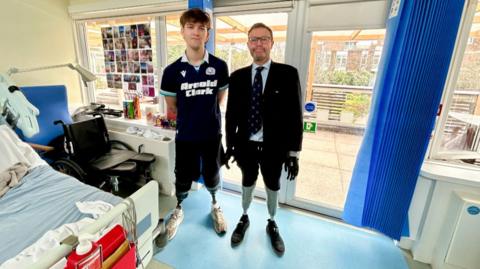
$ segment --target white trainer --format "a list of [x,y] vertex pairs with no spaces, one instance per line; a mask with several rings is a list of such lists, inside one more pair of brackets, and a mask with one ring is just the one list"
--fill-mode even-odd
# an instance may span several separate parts
[[214,226],[214,230],[219,234],[225,233],[227,229],[227,224],[225,219],[223,213],[222,209],[220,207],[216,207],[212,206],[212,209],[211,214]]
[[171,240],[176,235],[178,228],[178,227],[182,222],[184,218],[183,208],[176,208],[172,213],[169,219],[166,224],[166,228],[167,236],[168,240]]

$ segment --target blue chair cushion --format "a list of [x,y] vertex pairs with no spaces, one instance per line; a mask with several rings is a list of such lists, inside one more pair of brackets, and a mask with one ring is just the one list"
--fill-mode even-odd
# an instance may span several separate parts
[[17,130],[17,134],[21,137],[21,139],[27,142],[44,145],[48,145],[56,138],[63,135],[63,129],[61,125],[54,125],[53,121],[61,120],[67,123],[73,123],[68,110],[68,102],[66,88],[64,85],[54,85],[52,86],[42,86],[20,87],[26,98],[35,106],[39,109],[40,113],[37,118],[40,130],[39,133],[29,138],[25,137]]

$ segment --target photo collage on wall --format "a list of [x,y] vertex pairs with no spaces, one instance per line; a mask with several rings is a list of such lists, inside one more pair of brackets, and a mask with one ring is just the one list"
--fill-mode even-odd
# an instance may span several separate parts
[[153,58],[150,29],[150,24],[135,24],[133,25],[125,25],[101,28],[102,39],[103,43],[105,62],[105,71],[107,78],[107,86],[110,88],[123,89],[126,100],[132,100],[135,95],[155,97]]

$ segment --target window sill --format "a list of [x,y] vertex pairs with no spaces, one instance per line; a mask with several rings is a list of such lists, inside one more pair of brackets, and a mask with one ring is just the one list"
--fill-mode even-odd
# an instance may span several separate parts
[[469,159],[480,159],[480,152],[468,151],[467,150],[461,151],[454,151],[450,150],[450,151],[443,152],[443,151],[438,152],[435,156],[438,156],[438,158],[434,157],[436,159],[452,160]]
[[450,183],[466,185],[476,187],[480,187],[480,169],[475,167],[470,167],[463,165],[459,165],[440,161],[430,160],[426,160],[421,169],[420,176],[433,180],[448,182]]

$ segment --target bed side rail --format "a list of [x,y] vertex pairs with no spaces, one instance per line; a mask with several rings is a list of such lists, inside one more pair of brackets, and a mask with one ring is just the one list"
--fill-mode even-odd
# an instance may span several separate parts
[[[158,201],[158,181],[152,180],[129,197],[134,201],[137,218],[137,235],[139,248],[147,244],[152,244],[152,236],[153,230],[157,224],[159,216]],[[79,232],[84,232],[92,234],[98,233],[102,229],[107,226],[129,208],[130,202],[126,199],[125,199],[108,212],[101,216],[93,223],[85,227]],[[50,250],[38,261],[29,268],[35,269],[42,269],[49,268],[57,263],[61,259],[65,257],[71,252],[75,245],[72,245],[64,243]],[[145,226],[145,223],[152,223],[150,227],[143,228],[138,226]]]

